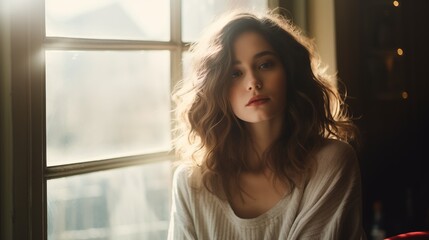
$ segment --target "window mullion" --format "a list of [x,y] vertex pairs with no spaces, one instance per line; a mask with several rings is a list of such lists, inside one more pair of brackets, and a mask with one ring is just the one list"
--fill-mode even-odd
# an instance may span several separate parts
[[[170,88],[172,93],[175,86],[182,77],[183,73],[182,72],[182,54],[183,50],[182,33],[182,0],[173,0],[169,3],[171,4],[170,19],[170,29],[171,41],[175,44],[176,48],[171,51],[171,61],[170,65],[171,73],[171,86]],[[171,117],[172,121],[171,122],[171,128],[174,129],[175,127],[174,117],[174,113],[172,110]],[[173,109],[174,107],[174,102],[170,102]],[[173,139],[175,137],[172,135]]]
[[171,41],[176,44],[180,45],[182,40],[181,34],[182,32],[181,25],[181,0],[172,0],[171,3],[171,10],[170,25],[170,29]]
[[77,163],[55,166],[51,166],[46,169],[46,173],[45,175],[46,179],[52,179],[71,176],[88,173],[99,171],[109,170],[114,169],[133,166],[147,164],[159,161],[165,161],[174,158],[173,154],[169,152],[161,152],[157,153],[140,155],[126,157],[122,157],[102,160]]
[[171,57],[171,80],[172,78],[171,86],[173,87],[177,82],[181,78],[182,74],[181,64],[182,60],[182,39],[181,32],[182,34],[181,13],[181,0],[175,0],[171,2],[170,33],[171,37],[171,41],[175,47],[172,52]]
[[149,41],[127,40],[116,40],[94,39],[63,38],[59,37],[48,37],[45,41],[45,49],[54,50],[173,50],[177,48],[176,44],[171,42]]

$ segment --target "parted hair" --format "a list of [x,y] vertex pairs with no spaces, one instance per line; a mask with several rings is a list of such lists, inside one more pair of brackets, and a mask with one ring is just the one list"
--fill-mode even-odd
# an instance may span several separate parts
[[341,95],[334,84],[338,80],[335,75],[328,75],[321,63],[313,41],[307,37],[289,20],[275,13],[234,12],[221,17],[207,29],[200,40],[190,46],[190,64],[187,76],[177,84],[173,96],[176,106],[175,110],[177,125],[174,144],[176,152],[182,161],[190,162],[200,169],[203,184],[210,191],[220,197],[231,198],[231,185],[241,189],[238,179],[242,171],[253,171],[246,160],[249,153],[248,149],[252,147],[243,122],[234,115],[228,97],[229,88],[232,80],[231,73],[234,58],[233,53],[233,43],[241,33],[251,31],[261,34],[277,54],[286,72],[286,97],[283,127],[280,137],[266,150],[262,157],[265,166],[270,168],[279,180],[291,188],[297,187],[309,168],[309,160],[313,151],[327,138],[334,138],[349,142],[354,140],[357,130],[348,113],[344,100],[345,94]]

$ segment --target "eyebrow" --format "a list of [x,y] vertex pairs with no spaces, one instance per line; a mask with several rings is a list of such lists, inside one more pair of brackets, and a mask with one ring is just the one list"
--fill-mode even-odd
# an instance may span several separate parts
[[[267,51],[263,51],[258,53],[253,56],[253,59],[257,59],[267,55],[272,55],[277,57],[278,55],[272,51],[266,50]],[[233,65],[240,64],[241,62],[237,60],[234,60],[233,63]]]

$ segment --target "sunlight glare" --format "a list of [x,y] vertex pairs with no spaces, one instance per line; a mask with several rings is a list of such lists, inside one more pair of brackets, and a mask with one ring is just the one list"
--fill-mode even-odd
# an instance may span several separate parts
[[[169,7],[169,1],[149,0],[144,1],[138,0],[119,0],[118,3],[123,9],[129,17],[133,19],[137,25],[139,25],[140,29],[145,30],[150,29],[150,32],[156,32],[161,35],[164,29],[159,28],[158,26],[170,26],[166,22],[169,18],[159,18],[159,14],[163,13],[168,12]],[[142,16],[144,16],[144,19],[157,19],[157,21],[146,21],[142,20]]]
[[81,1],[59,0],[46,0],[46,11],[52,14],[57,18],[62,19],[67,19],[75,17],[76,15],[80,15],[84,13],[93,11],[93,10],[101,8],[110,4],[116,0],[101,0]]

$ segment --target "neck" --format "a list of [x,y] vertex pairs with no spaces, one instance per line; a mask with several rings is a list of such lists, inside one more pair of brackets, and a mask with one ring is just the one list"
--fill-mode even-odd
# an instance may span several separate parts
[[247,123],[246,128],[250,136],[251,141],[251,145],[249,151],[250,155],[249,156],[250,166],[253,168],[258,168],[263,166],[262,160],[262,156],[267,149],[273,144],[273,142],[277,140],[280,135],[282,131],[282,119],[274,119],[272,120],[255,123]]

